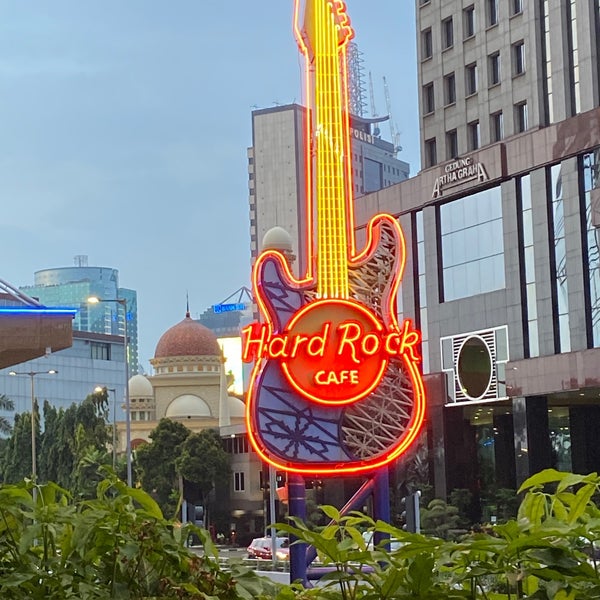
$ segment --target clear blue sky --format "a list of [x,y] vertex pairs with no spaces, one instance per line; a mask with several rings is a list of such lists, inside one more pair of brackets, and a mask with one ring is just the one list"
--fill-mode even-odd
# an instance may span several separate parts
[[[35,270],[72,265],[75,254],[89,255],[89,265],[118,268],[121,285],[138,291],[140,359],[146,371],[161,333],[184,317],[187,291],[193,316],[250,282],[246,148],[251,144],[251,110],[301,100],[300,59],[292,32],[292,0],[104,0],[0,1],[0,232],[4,256],[0,276],[17,286],[32,284]],[[386,113],[382,77],[387,77],[396,127],[402,134],[402,159],[410,162],[413,175],[419,168],[414,0],[347,0],[348,10],[364,60],[368,98],[368,72],[372,72],[378,114]]]

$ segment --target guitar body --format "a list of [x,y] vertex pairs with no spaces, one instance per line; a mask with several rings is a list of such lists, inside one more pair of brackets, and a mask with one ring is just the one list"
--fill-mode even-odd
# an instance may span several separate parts
[[[364,398],[339,406],[321,403],[305,397],[291,385],[278,360],[266,359],[256,361],[247,400],[248,432],[253,445],[265,460],[282,468],[304,473],[361,473],[389,461],[389,456],[400,455],[416,435],[423,413],[423,391],[414,353],[408,352],[390,359],[376,387]],[[380,214],[370,222],[368,232],[370,241],[364,251],[348,264],[352,300],[367,307],[390,330],[397,329],[396,294],[404,260],[404,245],[401,231],[393,217]],[[255,270],[260,305],[274,335],[284,333],[293,317],[304,306],[320,302],[315,298],[314,285],[295,281],[281,255],[267,252],[259,257]]]

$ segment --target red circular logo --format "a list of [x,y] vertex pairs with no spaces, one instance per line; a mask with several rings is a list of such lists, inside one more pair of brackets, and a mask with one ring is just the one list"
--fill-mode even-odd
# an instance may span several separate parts
[[378,384],[389,362],[389,355],[385,350],[385,328],[374,313],[367,308],[351,300],[331,299],[312,302],[298,311],[290,322],[283,335],[287,338],[289,352],[281,360],[282,370],[292,386],[305,397],[319,403],[331,405],[349,404],[366,397]]

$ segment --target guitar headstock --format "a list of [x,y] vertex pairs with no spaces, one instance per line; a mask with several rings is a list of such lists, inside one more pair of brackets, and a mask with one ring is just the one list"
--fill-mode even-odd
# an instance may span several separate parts
[[294,27],[298,43],[313,56],[318,51],[322,52],[328,50],[324,48],[317,48],[324,43],[320,40],[327,39],[327,34],[333,34],[333,39],[337,41],[337,47],[345,46],[355,35],[343,0],[295,0],[295,16]]

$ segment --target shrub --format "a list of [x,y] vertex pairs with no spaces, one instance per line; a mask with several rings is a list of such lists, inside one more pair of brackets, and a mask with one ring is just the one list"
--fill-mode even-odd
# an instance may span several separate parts
[[[165,520],[156,502],[142,490],[129,488],[114,476],[100,482],[96,500],[73,502],[66,491],[53,484],[34,487],[31,482],[0,486],[0,587],[2,600],[25,599],[35,600],[174,599],[221,598],[226,600],[269,598],[276,597],[278,588],[268,580],[257,577],[251,570],[237,567],[231,572],[220,569],[217,552],[207,532],[192,525],[181,526],[177,523]],[[185,541],[192,532],[199,536],[204,547],[204,555],[198,556],[185,547]]]

